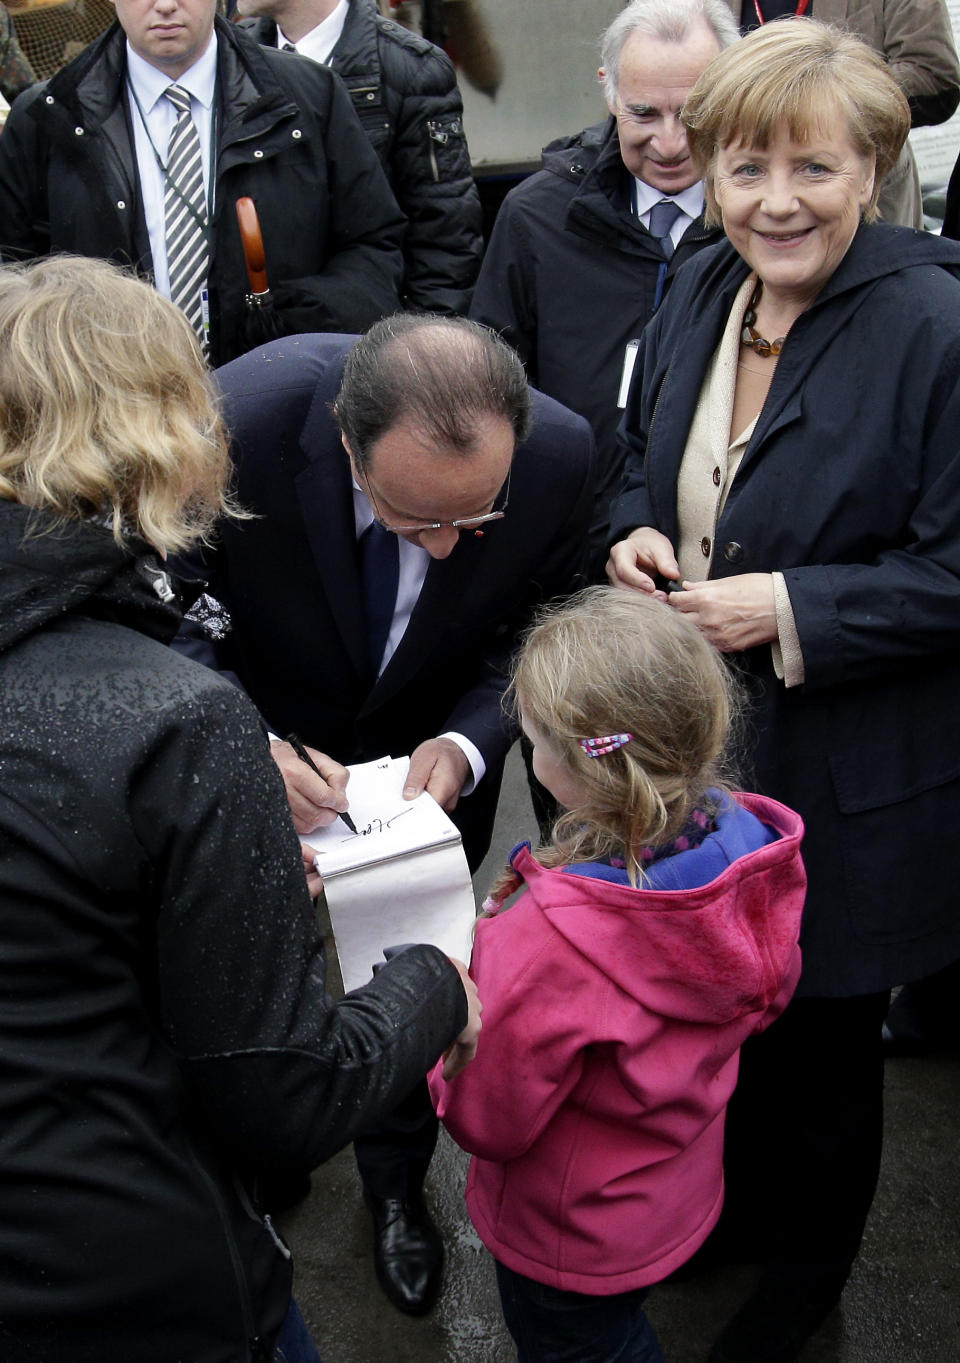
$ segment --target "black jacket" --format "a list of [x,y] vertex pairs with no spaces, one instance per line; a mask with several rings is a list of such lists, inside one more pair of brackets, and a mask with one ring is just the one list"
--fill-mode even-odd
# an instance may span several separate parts
[[[248,331],[247,281],[235,211],[237,197],[253,196],[261,219],[269,279],[283,328],[291,332],[359,332],[398,306],[403,219],[340,84],[323,67],[290,54],[269,52],[218,18],[218,142],[210,286],[212,364],[223,363],[266,339]],[[125,37],[116,24],[52,79],[19,97],[0,141],[0,251],[7,260],[62,251],[113,259],[149,274],[152,268],[125,88]]]
[[[452,62],[440,48],[382,16],[373,0],[350,0],[346,22],[328,63],[346,84],[361,122],[377,153],[408,223],[404,244],[404,303],[415,310],[465,314],[482,255],[481,212],[464,132],[462,103]],[[264,45],[276,46],[277,26],[271,19],[250,19],[239,25]]]
[[621,160],[615,122],[611,120],[550,144],[543,152],[543,169],[509,192],[499,213],[474,294],[470,317],[501,332],[523,358],[531,383],[585,417],[593,427],[598,446],[596,545],[606,542],[607,505],[619,486],[616,431],[620,416],[617,402],[626,344],[639,336],[680,265],[704,246],[720,238],[720,229],[705,229],[701,219],[690,225],[668,265],[659,244],[630,211],[631,180]]
[[165,647],[180,618],[152,554],[134,559],[97,526],[22,540],[28,513],[0,500],[0,1167],[0,1358],[9,1363],[266,1363],[289,1301],[290,1257],[270,1226],[253,1213],[234,1170],[240,1165],[310,1168],[410,1090],[465,1022],[465,1002],[458,976],[438,950],[415,947],[384,967],[374,982],[334,1006],[325,998],[323,952],[280,779],[251,706],[235,688]]
[[[960,246],[920,232],[878,224],[861,228],[829,283],[789,332],[768,395],[717,525],[712,576],[783,571],[805,660],[805,683],[788,690],[775,677],[767,644],[738,656],[751,693],[747,784],[796,808],[805,821],[804,858],[810,881],[801,942],[805,964],[800,992],[827,995],[868,993],[927,974],[960,956],[960,930],[951,830],[960,824],[960,256]],[[655,527],[677,544],[677,474],[703,380],[748,267],[727,242],[703,254],[683,271],[667,304],[645,334],[624,423],[629,440],[626,489],[613,509],[612,534],[618,539],[640,524]]]

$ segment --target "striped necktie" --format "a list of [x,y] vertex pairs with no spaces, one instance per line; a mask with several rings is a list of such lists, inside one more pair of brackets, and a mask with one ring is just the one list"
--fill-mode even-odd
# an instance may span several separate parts
[[165,236],[171,300],[183,310],[197,334],[205,353],[208,345],[203,323],[201,294],[206,285],[209,269],[209,251],[200,141],[191,112],[189,92],[176,85],[170,85],[164,94],[177,111],[177,120],[171,132],[167,153],[165,203]]

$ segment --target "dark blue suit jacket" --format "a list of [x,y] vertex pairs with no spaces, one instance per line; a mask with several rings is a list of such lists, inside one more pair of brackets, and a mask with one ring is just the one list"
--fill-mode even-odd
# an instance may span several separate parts
[[488,768],[475,793],[461,801],[455,814],[472,865],[479,862],[489,840],[504,758],[517,731],[501,706],[508,660],[538,604],[580,586],[592,497],[594,444],[587,422],[541,394],[533,392],[534,429],[515,455],[507,516],[485,528],[482,539],[465,533],[447,560],[432,560],[406,633],[384,672],[371,688],[367,674],[350,468],[331,409],[354,336],[308,335],[283,339],[250,353],[218,371],[236,466],[239,499],[258,519],[223,525],[219,544],[197,567],[232,615],[233,630],[221,644],[207,646],[205,661],[235,673],[275,733],[295,731],[309,744],[346,763],[409,753],[422,741],[452,729],[474,741]]

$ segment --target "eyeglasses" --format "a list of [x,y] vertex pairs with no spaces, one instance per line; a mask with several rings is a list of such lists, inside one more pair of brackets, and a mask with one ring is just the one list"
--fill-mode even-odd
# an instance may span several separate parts
[[407,535],[447,528],[452,528],[458,531],[475,529],[481,526],[504,518],[508,505],[512,468],[511,464],[506,481],[497,499],[499,506],[485,514],[446,521],[437,521],[415,524],[394,524],[387,521],[383,516],[366,473],[360,470],[356,470],[373,509],[375,519],[382,529],[395,534]]

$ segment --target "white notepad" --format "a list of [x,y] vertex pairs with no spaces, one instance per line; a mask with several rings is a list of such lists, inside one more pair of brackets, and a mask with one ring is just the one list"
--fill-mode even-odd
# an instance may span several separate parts
[[410,758],[385,758],[351,767],[347,792],[356,836],[339,820],[304,839],[316,852],[315,864],[322,877],[345,989],[349,991],[370,980],[374,963],[382,960],[384,947],[425,941],[468,963],[476,911],[471,879],[458,830],[440,806],[426,792],[412,802],[401,796]]

